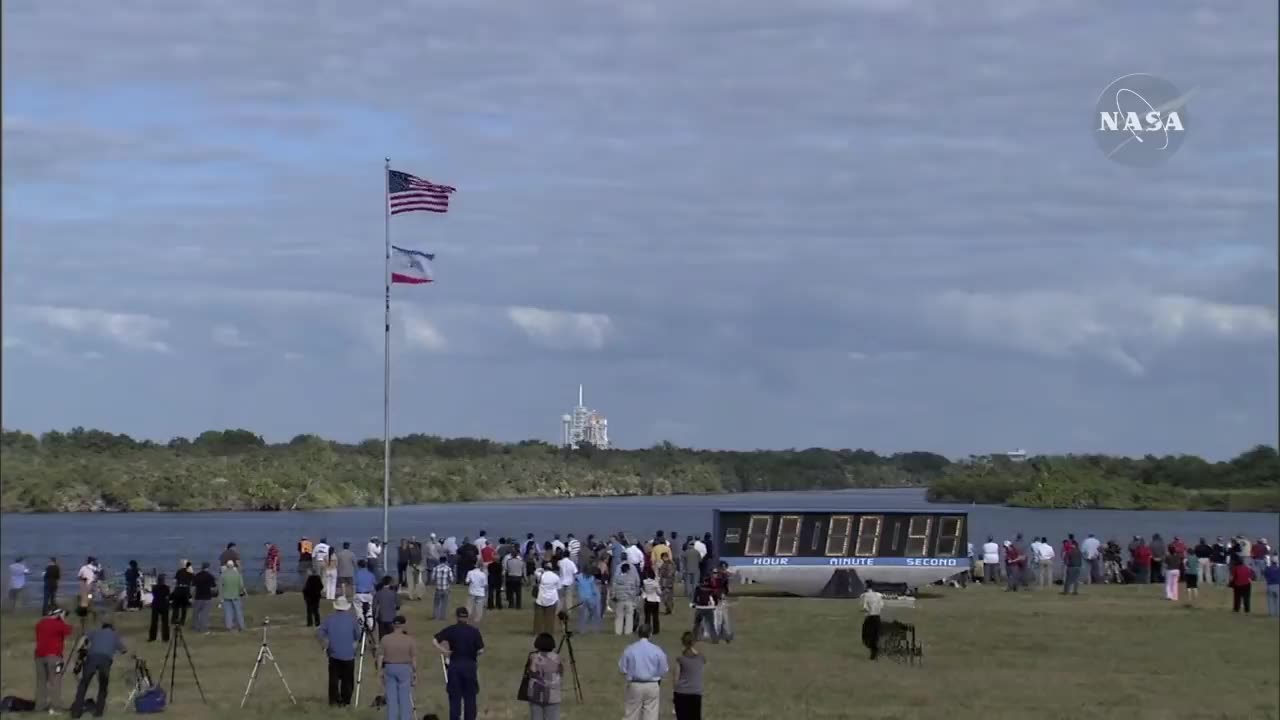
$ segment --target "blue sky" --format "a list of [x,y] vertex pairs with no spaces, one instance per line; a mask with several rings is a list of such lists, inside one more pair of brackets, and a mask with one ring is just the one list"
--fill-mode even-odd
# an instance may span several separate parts
[[[1224,457],[1277,437],[1276,10],[1274,4],[1171,2],[1118,7],[1100,2],[845,0],[499,4],[388,2],[375,7],[169,6],[124,2],[83,7],[18,0],[4,4],[3,425],[37,431],[83,425],[160,439],[228,426],[251,428],[275,441],[308,432],[351,441],[382,433],[382,163],[458,187],[450,214],[397,216],[392,242],[437,253],[435,286],[393,290],[393,432],[552,440],[580,382],[623,447],[659,443],[728,448],[824,446],[935,450],[955,457],[1020,447],[1036,452],[1194,453]],[[1094,99],[1116,76],[1156,73],[1192,95],[1186,142],[1164,167],[1123,168],[1098,153],[1090,132]]]

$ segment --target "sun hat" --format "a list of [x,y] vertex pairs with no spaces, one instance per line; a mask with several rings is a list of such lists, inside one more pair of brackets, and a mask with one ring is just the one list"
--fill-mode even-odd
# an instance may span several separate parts
[[350,610],[352,606],[349,600],[344,597],[339,597],[334,602],[333,606],[336,611],[345,611]]

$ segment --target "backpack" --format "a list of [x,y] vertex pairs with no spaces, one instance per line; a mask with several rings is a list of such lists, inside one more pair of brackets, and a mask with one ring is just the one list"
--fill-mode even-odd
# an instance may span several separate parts
[[529,667],[528,702],[541,705],[551,704],[553,687],[558,684],[557,669],[558,661],[541,653],[534,653],[529,659]]
[[137,714],[148,714],[159,713],[163,711],[167,704],[167,697],[163,688],[157,686],[149,689],[139,694],[134,700],[135,710]]
[[34,701],[10,695],[0,699],[0,712],[8,713],[31,712],[35,710],[36,706]]

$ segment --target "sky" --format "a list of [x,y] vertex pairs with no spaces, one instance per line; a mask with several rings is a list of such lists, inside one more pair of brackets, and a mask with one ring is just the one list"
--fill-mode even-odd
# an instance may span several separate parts
[[[447,214],[407,213],[390,220],[391,242],[435,254],[435,284],[392,289],[391,432],[554,441],[582,383],[587,405],[608,416],[613,443],[735,449],[809,447],[928,450],[956,457],[1022,448],[1030,452],[1191,453],[1221,459],[1277,437],[1277,5],[1265,2],[1068,3],[1024,0],[743,0],[505,3],[455,0],[367,3],[61,3],[7,0],[3,21],[3,426],[36,432],[85,425],[157,440],[243,426],[278,442],[304,432],[347,441],[383,436],[384,156],[394,168],[458,188]],[[1182,147],[1160,168],[1133,168],[1111,161],[1094,145],[1095,100],[1113,79],[1135,71],[1155,74],[1191,93]]]

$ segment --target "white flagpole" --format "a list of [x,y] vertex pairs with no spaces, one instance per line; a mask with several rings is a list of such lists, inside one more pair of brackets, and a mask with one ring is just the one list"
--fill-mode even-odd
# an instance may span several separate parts
[[385,295],[384,301],[384,478],[383,534],[382,532],[383,553],[385,554],[389,536],[389,492],[391,471],[390,420],[389,404],[390,398],[390,287],[391,283],[390,262],[391,245],[390,236],[389,184],[390,170],[390,159],[385,157],[384,180],[385,187],[384,200],[385,225],[384,230],[385,241],[384,272]]

